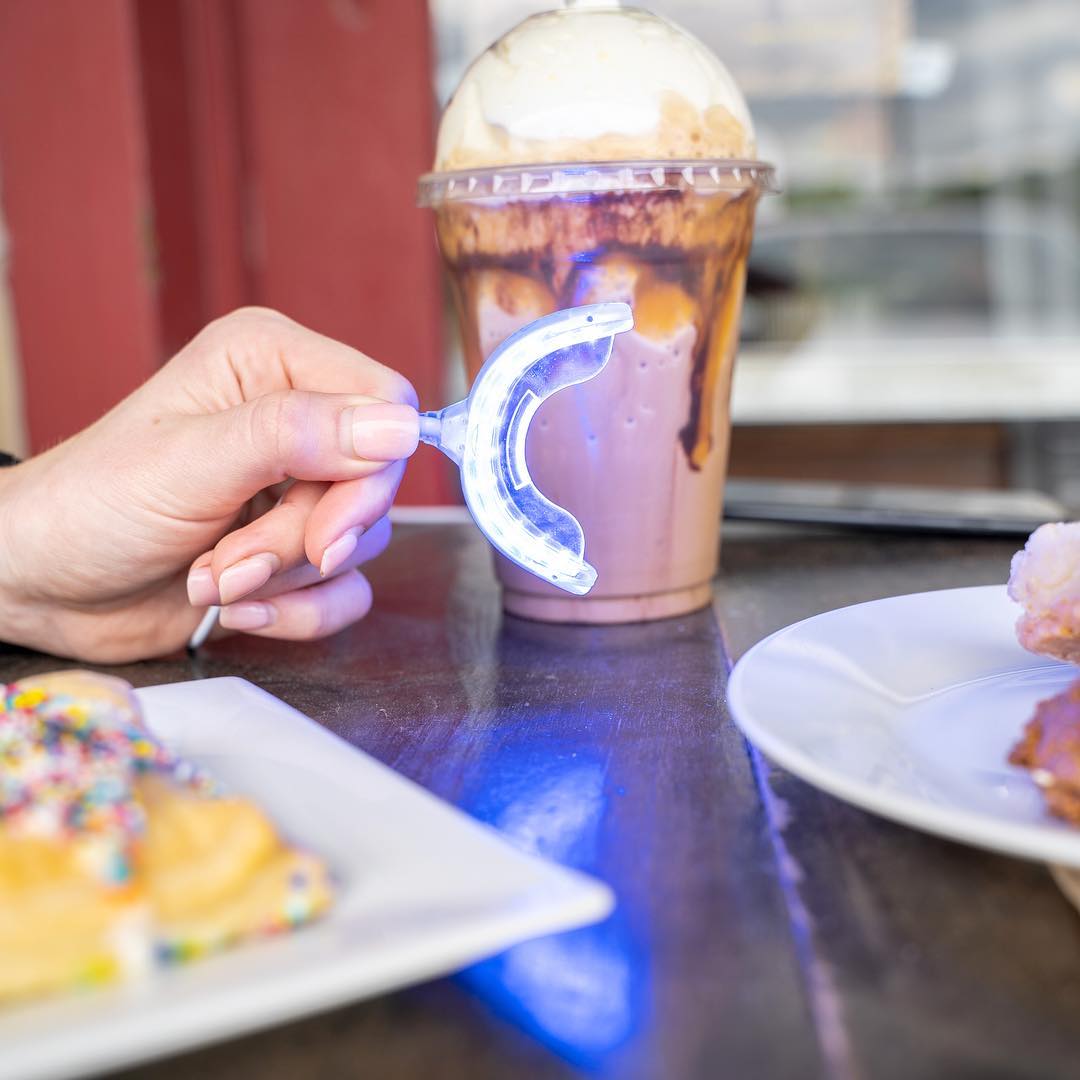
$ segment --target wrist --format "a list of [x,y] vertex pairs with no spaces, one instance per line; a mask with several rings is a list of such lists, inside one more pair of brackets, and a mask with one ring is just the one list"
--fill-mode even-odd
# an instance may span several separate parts
[[28,616],[28,605],[24,589],[25,577],[18,564],[18,540],[16,530],[15,490],[18,484],[20,470],[23,466],[13,465],[9,467],[0,467],[0,641],[23,644],[23,636],[19,628],[25,628]]

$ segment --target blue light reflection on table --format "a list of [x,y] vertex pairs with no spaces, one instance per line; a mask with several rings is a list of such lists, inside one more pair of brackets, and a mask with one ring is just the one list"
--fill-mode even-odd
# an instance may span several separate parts
[[[501,1015],[515,1023],[580,1068],[598,1068],[611,1052],[626,1042],[639,1025],[647,993],[647,965],[639,944],[635,949],[624,915],[618,910],[600,925],[527,942],[465,971],[459,978]],[[533,746],[505,746],[483,790],[462,805],[467,812],[497,828],[520,849],[588,872],[597,862],[600,827],[608,799],[619,795],[608,790],[605,763],[582,752],[582,743],[560,747],[545,739],[542,754]]]

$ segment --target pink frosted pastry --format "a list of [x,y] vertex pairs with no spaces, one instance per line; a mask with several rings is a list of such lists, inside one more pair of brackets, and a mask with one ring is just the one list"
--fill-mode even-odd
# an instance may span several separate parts
[[1031,534],[1024,549],[1014,554],[1008,586],[1009,596],[1022,605],[1025,612],[1016,623],[1017,636],[1022,646],[1033,652],[1080,664],[1080,522],[1044,524]]

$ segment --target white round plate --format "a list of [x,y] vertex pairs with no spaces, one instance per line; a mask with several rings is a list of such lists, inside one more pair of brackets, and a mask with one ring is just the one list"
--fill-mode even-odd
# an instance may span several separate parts
[[899,596],[828,612],[783,629],[753,647],[736,665],[728,685],[729,706],[740,729],[769,758],[809,783],[866,810],[922,830],[1008,854],[1080,868],[1080,830],[1051,817],[1027,771],[1009,765],[1006,758],[1038,701],[1058,693],[1080,675],[1079,668],[1031,655],[1017,644],[1013,629],[1019,610],[1000,585]]

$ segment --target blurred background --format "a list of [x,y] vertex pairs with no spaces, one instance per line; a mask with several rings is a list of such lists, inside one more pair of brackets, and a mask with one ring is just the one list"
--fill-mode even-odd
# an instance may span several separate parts
[[[407,372],[430,408],[463,390],[460,359],[440,279],[431,222],[414,204],[415,178],[429,166],[438,111],[470,59],[523,16],[552,5],[521,0],[82,0],[0,0],[0,447],[41,450],[93,419],[182,345],[205,321],[243,303],[268,303]],[[737,476],[865,481],[991,488],[1037,487],[1080,507],[1080,2],[1065,0],[653,0],[651,7],[697,33],[728,64],[749,98],[762,156],[778,165],[784,194],[761,203],[735,387],[732,471]],[[412,466],[403,497],[415,503],[455,500],[457,483],[432,453]]]

